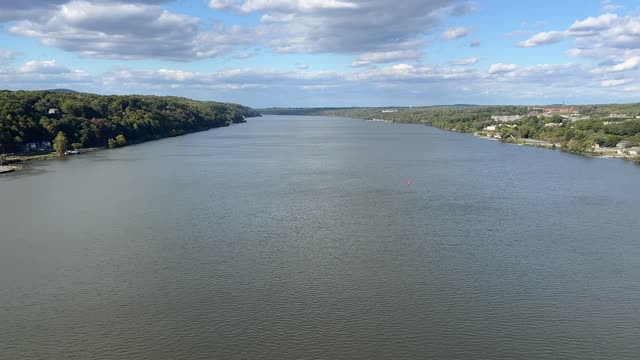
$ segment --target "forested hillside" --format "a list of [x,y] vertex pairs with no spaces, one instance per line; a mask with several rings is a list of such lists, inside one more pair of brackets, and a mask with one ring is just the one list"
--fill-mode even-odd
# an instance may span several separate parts
[[66,93],[51,91],[0,91],[0,153],[20,152],[24,145],[31,142],[52,141],[61,131],[65,134],[69,143],[79,147],[102,147],[107,145],[119,136],[132,143],[172,136],[243,122],[245,117],[260,116],[257,112],[250,108],[235,104],[190,100],[185,98],[131,95],[125,96],[104,96],[92,94]]

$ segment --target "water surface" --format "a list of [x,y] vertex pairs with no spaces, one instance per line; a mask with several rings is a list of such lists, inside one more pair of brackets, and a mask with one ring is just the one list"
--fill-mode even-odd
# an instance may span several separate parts
[[267,116],[240,125],[57,161],[35,163],[30,170],[0,176],[0,359],[551,359],[638,359],[640,348],[640,167],[627,162],[583,157],[548,150],[508,145],[426,127],[332,118]]

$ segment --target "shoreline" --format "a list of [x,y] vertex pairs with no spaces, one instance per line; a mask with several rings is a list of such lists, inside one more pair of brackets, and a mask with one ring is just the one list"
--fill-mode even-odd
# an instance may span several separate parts
[[[23,170],[31,161],[52,160],[58,158],[62,158],[111,149],[107,147],[91,147],[89,148],[85,148],[77,149],[77,153],[68,154],[60,156],[53,152],[41,154],[32,154],[10,155],[6,155],[6,165],[0,165],[0,175],[3,174]],[[234,125],[246,123],[246,119],[251,118],[252,117],[245,117],[242,122],[234,122],[228,125],[215,127],[204,130],[195,131],[177,135],[157,138],[138,142],[130,143],[123,147],[142,144],[148,142],[187,135],[219,128],[224,127],[229,127]]]
[[506,139],[495,138],[489,135],[485,135],[478,132],[472,132],[462,131],[455,129],[449,129],[428,124],[407,123],[384,119],[370,119],[346,116],[342,116],[328,115],[343,118],[349,118],[364,121],[376,121],[389,123],[415,125],[429,126],[443,131],[468,134],[487,140],[494,141],[498,141],[502,143],[509,144],[542,148],[550,150],[557,150],[568,153],[578,155],[594,158],[611,159],[617,159],[631,162],[640,165],[640,155],[635,156],[629,155],[618,154],[617,149],[611,148],[601,148],[601,151],[581,152],[572,151],[567,148],[563,148],[559,143],[553,144],[550,142],[542,140],[518,138]]
[[612,159],[616,159],[630,161],[640,165],[640,159],[630,155],[618,154],[616,148],[600,148],[600,151],[582,152],[575,152],[563,147],[558,143],[552,143],[547,141],[541,140],[517,138],[509,139],[499,139],[477,133],[471,133],[477,137],[492,141],[498,141],[502,143],[548,149],[549,150],[558,150],[572,154],[585,156],[593,158]]

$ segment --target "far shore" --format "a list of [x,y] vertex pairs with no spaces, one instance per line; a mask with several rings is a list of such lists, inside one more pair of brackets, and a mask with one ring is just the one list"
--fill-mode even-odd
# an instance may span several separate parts
[[618,148],[597,147],[593,151],[580,153],[571,151],[562,147],[561,143],[552,143],[547,141],[541,140],[517,138],[507,139],[499,139],[479,133],[474,133],[474,135],[484,139],[518,145],[522,145],[542,148],[554,150],[558,150],[580,155],[596,158],[613,159],[617,159],[638,162],[634,156],[618,153]]

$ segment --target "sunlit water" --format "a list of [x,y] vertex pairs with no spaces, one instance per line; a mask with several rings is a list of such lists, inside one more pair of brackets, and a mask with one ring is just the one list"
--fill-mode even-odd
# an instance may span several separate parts
[[589,158],[547,150],[507,145],[421,126],[366,122],[348,119],[265,116],[240,125],[118,149],[34,164],[29,170],[0,176],[0,359],[602,359],[639,359],[640,353],[640,167],[624,161]]

